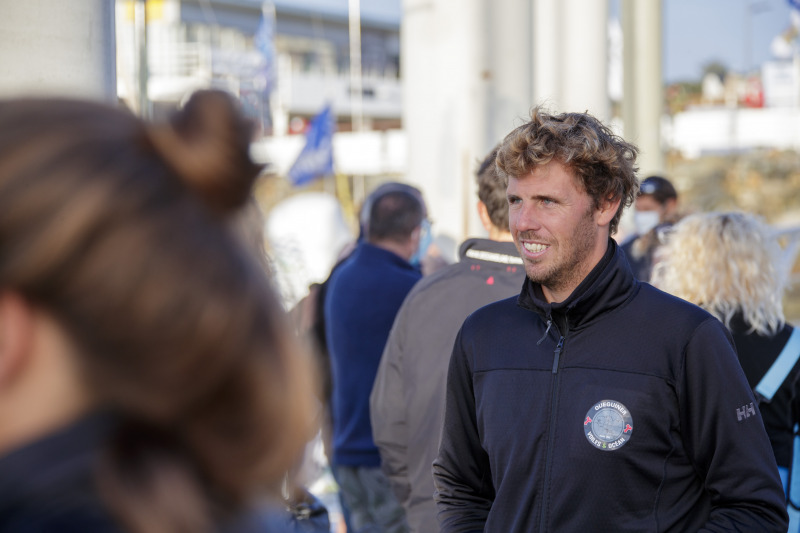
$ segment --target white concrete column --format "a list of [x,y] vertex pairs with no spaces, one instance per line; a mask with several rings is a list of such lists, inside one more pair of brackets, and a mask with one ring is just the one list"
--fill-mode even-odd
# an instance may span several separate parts
[[534,20],[532,30],[534,34],[534,94],[536,103],[544,104],[553,112],[579,112],[588,111],[602,121],[610,120],[610,105],[608,93],[608,0],[534,0]]
[[404,92],[403,123],[407,135],[409,159],[407,181],[420,187],[425,197],[430,215],[434,222],[433,231],[449,260],[454,260],[458,244],[471,229],[471,219],[474,203],[470,197],[470,174],[485,144],[487,93],[483,77],[488,61],[485,35],[484,0],[404,0],[401,33],[401,54]]
[[562,78],[560,71],[560,66],[562,62],[563,51],[561,47],[561,0],[533,0],[533,18],[531,32],[533,36],[533,84],[535,105],[544,105],[553,111],[563,111]]
[[641,177],[663,171],[664,161],[661,143],[661,120],[663,113],[661,0],[623,0],[622,7],[624,43],[624,87],[623,110],[624,136],[640,148],[639,163]]
[[574,112],[587,111],[605,123],[611,118],[608,91],[608,0],[563,0],[560,25],[560,42],[563,52],[561,58],[563,111]]
[[486,68],[483,74],[488,88],[488,123],[485,142],[487,150],[502,139],[524,119],[528,117],[530,108],[534,106],[534,85],[533,66],[536,59],[534,55],[534,42],[535,36],[532,27],[534,12],[534,2],[530,0],[491,0],[486,2],[487,17],[486,40],[485,45],[488,51]]
[[0,47],[0,97],[24,95],[54,95],[101,99],[109,101],[116,101],[115,43],[114,32],[114,0],[0,0],[0,33],[2,40]]
[[477,199],[474,174],[480,161],[493,146],[526,118],[533,103],[532,50],[532,0],[403,0],[404,14],[401,39],[404,100],[403,113],[404,128],[408,136],[409,170],[406,179],[423,189],[434,223],[434,234],[451,242],[448,258],[454,260],[457,246],[465,237],[485,234],[476,212]]

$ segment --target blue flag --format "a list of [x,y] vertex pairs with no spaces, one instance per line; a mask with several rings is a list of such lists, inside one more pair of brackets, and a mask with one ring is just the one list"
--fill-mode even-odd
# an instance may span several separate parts
[[295,162],[287,173],[289,178],[295,186],[303,185],[323,176],[334,174],[333,161],[333,148],[332,143],[335,124],[330,103],[318,115],[313,118],[306,134],[306,143]]

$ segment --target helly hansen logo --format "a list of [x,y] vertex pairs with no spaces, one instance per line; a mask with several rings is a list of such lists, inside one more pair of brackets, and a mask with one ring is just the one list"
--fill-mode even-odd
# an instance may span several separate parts
[[753,401],[749,405],[745,405],[741,407],[736,409],[737,417],[739,422],[748,418],[756,415],[755,407]]

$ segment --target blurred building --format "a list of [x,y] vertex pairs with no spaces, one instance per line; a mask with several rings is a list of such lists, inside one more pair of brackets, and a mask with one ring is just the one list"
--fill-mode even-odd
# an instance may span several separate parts
[[[658,122],[660,118],[660,0],[623,1],[623,24],[609,25],[609,0],[293,0],[117,0],[118,93],[130,107],[158,117],[199,87],[220,87],[239,95],[247,110],[263,124],[265,136],[252,147],[255,157],[271,164],[275,173],[285,175],[303,146],[302,134],[310,118],[330,102],[338,123],[333,145],[336,173],[347,176],[354,206],[375,183],[389,178],[413,183],[423,191],[434,223],[434,232],[447,257],[455,259],[455,242],[484,233],[475,211],[474,169],[491,147],[528,116],[531,106],[543,104],[553,111],[587,111],[618,126],[621,108],[625,135],[644,147],[642,157],[654,171],[661,165]],[[360,5],[360,24],[351,26],[349,6]],[[264,74],[265,54],[273,58],[274,70]],[[354,56],[351,44],[352,28],[361,41]],[[274,81],[274,88],[268,97],[264,88]],[[329,179],[325,190],[334,192]],[[264,36],[271,46],[264,50]]]
[[791,59],[777,59],[766,62],[756,71],[745,77],[733,72],[726,73],[723,80],[716,73],[706,73],[701,86],[702,93],[696,104],[690,105],[665,119],[664,140],[666,148],[680,153],[683,157],[696,158],[704,156],[740,153],[756,149],[800,150],[800,54]]
[[[140,109],[142,96],[146,95],[147,112],[156,116],[173,107],[194,90],[211,87],[222,88],[239,95],[251,113],[263,119],[267,133],[279,135],[302,132],[308,119],[319,111],[327,101],[331,103],[338,117],[338,131],[349,131],[351,111],[350,48],[347,3],[313,0],[117,0],[117,50],[118,94],[134,109]],[[399,76],[400,19],[399,2],[368,2],[361,10],[361,36],[362,107],[366,128],[383,130],[400,126],[402,98]],[[275,61],[275,87],[268,98],[263,86],[273,81],[264,79],[265,58],[257,43],[261,23],[267,24]]]
[[67,2],[53,2],[49,0],[27,0],[23,2],[0,1],[0,35],[3,41],[0,50],[0,97],[35,96],[52,96],[86,98],[116,102],[114,42],[114,3],[108,0],[74,0]]
[[[336,172],[345,177],[350,188],[349,211],[361,201],[374,182],[402,178],[406,170],[407,153],[405,136],[402,130],[402,87],[400,77],[400,0],[361,0],[357,29],[359,46],[351,49],[350,13],[347,0],[116,0],[116,14],[118,95],[130,108],[146,116],[163,117],[196,89],[221,88],[238,96],[245,109],[262,127],[261,136],[251,147],[254,158],[268,165],[273,174],[285,176],[303,147],[310,119],[329,104],[337,120],[333,144]],[[323,189],[332,193],[337,187],[330,178],[322,182]],[[287,185],[272,201],[297,192]]]

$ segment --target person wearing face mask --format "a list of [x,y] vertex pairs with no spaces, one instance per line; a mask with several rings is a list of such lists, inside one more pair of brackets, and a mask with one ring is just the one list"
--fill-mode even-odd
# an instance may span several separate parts
[[661,237],[669,227],[678,221],[678,196],[676,190],[669,180],[657,175],[647,177],[641,182],[638,195],[635,201],[635,209],[634,218],[636,233],[621,246],[630,264],[636,278],[646,282],[650,279],[656,250],[661,243]]

